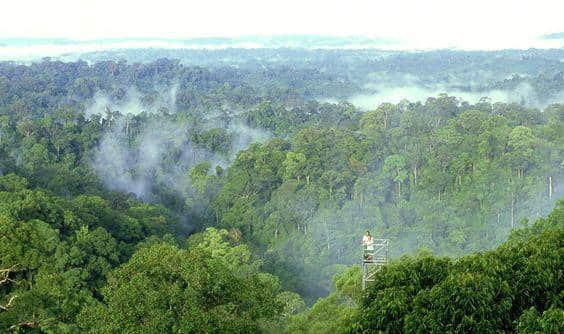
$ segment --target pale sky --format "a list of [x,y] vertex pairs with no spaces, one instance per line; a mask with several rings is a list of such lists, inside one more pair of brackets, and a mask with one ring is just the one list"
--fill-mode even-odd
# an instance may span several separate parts
[[90,39],[132,37],[186,38],[191,37],[290,34],[353,35],[389,38],[403,41],[411,48],[424,49],[454,47],[465,49],[486,49],[564,46],[564,41],[539,41],[535,38],[545,33],[564,32],[564,1],[554,0],[470,0],[466,1],[446,0],[391,0],[387,1],[375,0],[366,1],[360,0],[281,0],[275,1],[261,0],[201,0],[197,1],[145,0],[126,1],[114,0],[4,0],[1,6],[0,27],[0,38],[23,37],[32,38],[47,37],[51,38]]

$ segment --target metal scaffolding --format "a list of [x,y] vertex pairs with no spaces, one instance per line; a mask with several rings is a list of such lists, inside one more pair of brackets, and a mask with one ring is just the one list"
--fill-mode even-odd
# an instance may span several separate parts
[[365,290],[367,282],[374,281],[374,277],[377,272],[381,270],[382,267],[388,263],[388,252],[389,244],[388,239],[374,239],[372,245],[364,245],[363,248],[362,271],[362,289]]

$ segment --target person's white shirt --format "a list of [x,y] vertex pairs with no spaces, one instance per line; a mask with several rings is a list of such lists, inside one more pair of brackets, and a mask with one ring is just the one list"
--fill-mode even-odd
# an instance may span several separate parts
[[373,240],[371,236],[364,235],[363,238],[363,244],[365,245],[365,249],[368,250],[372,250],[374,249]]

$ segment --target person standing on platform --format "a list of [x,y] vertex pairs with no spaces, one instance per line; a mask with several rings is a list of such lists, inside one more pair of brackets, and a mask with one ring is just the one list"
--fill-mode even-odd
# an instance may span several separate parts
[[364,235],[362,241],[364,252],[364,260],[370,260],[372,257],[374,250],[374,244],[372,236],[371,237],[370,231],[367,230]]

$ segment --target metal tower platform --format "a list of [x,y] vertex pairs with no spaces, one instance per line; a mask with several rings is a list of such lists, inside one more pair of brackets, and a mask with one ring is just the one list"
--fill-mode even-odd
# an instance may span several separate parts
[[381,270],[382,267],[388,263],[388,252],[389,244],[388,239],[374,239],[372,247],[365,245],[363,247],[362,270],[362,289],[365,290],[367,282],[374,281],[374,277],[377,272]]

